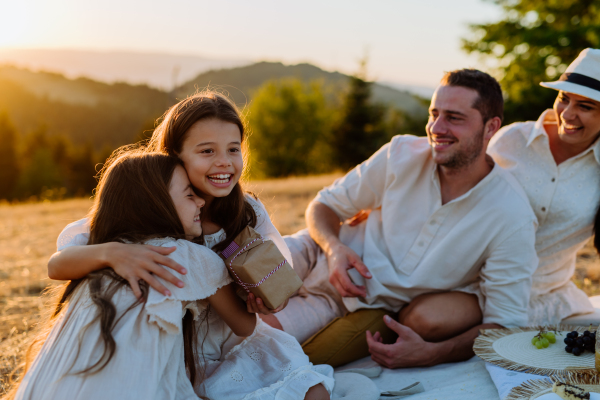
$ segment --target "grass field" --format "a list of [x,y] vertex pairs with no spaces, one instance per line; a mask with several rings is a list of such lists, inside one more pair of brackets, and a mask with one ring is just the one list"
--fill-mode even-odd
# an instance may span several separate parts
[[[12,205],[0,205],[0,397],[7,386],[7,373],[15,368],[22,356],[28,340],[44,306],[43,297],[39,295],[48,285],[55,284],[48,279],[46,269],[47,260],[56,248],[56,239],[65,225],[85,216],[91,204],[90,199],[72,199],[66,201]],[[266,206],[275,225],[282,234],[290,234],[304,227],[304,212],[307,204],[323,186],[330,184],[339,175],[326,175],[313,177],[251,182],[246,188],[257,194]],[[593,247],[589,244],[579,253],[576,274],[573,280],[590,295],[600,294],[600,262]]]

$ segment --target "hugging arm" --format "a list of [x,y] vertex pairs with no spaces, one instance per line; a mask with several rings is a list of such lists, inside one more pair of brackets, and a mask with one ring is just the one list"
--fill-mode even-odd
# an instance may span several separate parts
[[166,270],[165,266],[183,274],[187,272],[180,264],[167,256],[174,251],[176,247],[162,247],[156,246],[111,242],[95,245],[73,246],[67,247],[53,254],[48,263],[48,275],[51,279],[60,280],[70,280],[83,278],[91,272],[108,267],[113,268],[118,275],[127,280],[137,298],[141,296],[138,280],[143,280],[160,293],[168,295],[170,291],[153,276],[158,276],[179,287],[183,287],[183,282]]
[[246,309],[246,304],[235,294],[234,284],[229,284],[217,290],[216,293],[208,298],[210,304],[224,321],[231,329],[235,335],[243,337],[250,336],[254,330],[256,323],[256,315],[249,313]]

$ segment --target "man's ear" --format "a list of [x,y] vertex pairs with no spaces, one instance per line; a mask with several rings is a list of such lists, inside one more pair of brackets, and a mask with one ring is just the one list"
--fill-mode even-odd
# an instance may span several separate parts
[[489,141],[493,136],[500,128],[502,124],[501,118],[497,117],[493,117],[486,122],[484,126],[484,138]]

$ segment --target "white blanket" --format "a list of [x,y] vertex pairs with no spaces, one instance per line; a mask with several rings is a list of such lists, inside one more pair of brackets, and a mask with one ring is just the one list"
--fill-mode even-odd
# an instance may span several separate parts
[[[485,362],[478,357],[474,357],[466,362],[444,364],[433,367],[423,368],[398,369],[392,370],[384,368],[382,374],[378,377],[372,379],[381,391],[395,391],[403,388],[415,382],[421,382],[426,391],[406,398],[412,400],[500,400],[497,389],[486,369]],[[336,369],[337,373],[346,369],[361,368],[368,368],[378,365],[368,357]]]

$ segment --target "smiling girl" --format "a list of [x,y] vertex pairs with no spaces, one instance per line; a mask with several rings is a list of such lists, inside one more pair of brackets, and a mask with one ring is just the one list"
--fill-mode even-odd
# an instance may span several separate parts
[[[182,160],[195,191],[206,201],[207,211],[202,218],[203,244],[217,252],[223,250],[248,224],[265,238],[273,241],[289,263],[293,262],[288,248],[269,218],[267,211],[257,198],[244,192],[240,179],[244,170],[245,128],[236,108],[226,97],[213,92],[203,92],[185,99],[168,110],[154,132],[148,149],[179,157]],[[87,242],[89,227],[85,218],[67,226],[60,235],[57,243],[58,251],[49,261],[48,274],[51,279],[64,280],[81,278],[93,271],[106,267],[113,268],[116,273],[127,280],[137,295],[141,294],[137,281],[142,280],[165,295],[171,293],[154,276],[158,276],[180,287],[184,286],[183,282],[167,271],[165,266],[185,275],[185,269],[167,256],[173,249],[160,248],[146,245],[126,245],[118,243],[108,243],[98,246],[81,246]],[[252,312],[271,313],[262,302],[250,295],[247,309]]]

